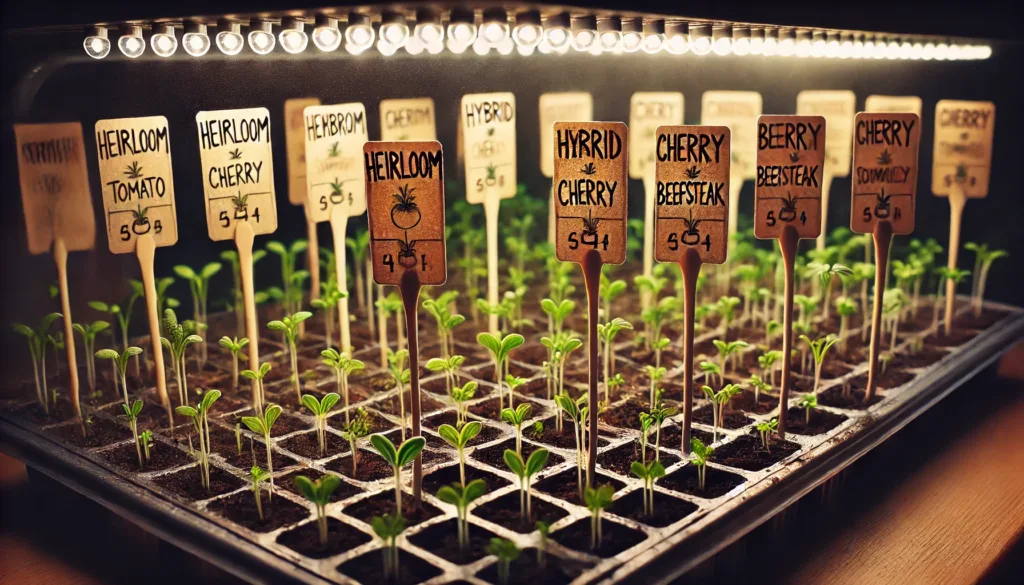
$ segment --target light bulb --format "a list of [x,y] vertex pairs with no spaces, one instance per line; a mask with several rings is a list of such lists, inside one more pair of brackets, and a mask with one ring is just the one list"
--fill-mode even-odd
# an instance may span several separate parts
[[278,37],[282,47],[287,52],[293,54],[301,53],[308,46],[308,37],[305,31],[303,22],[294,18],[289,17],[282,20],[282,29]]
[[657,33],[649,33],[649,32],[644,35],[642,46],[643,51],[649,54],[654,54],[658,52],[662,49],[664,42],[664,35]]
[[634,52],[640,49],[643,42],[643,28],[641,19],[636,18],[624,19],[621,21],[622,31],[622,39],[621,48],[626,52]]
[[742,27],[734,27],[732,33],[732,53],[739,56],[744,56],[749,54],[751,50],[751,43],[750,30]]
[[349,53],[353,55],[359,55],[366,51],[368,47],[353,44],[346,42],[344,46],[345,50]]
[[794,48],[794,54],[798,57],[804,58],[811,56],[811,40],[807,31],[797,31]]
[[472,43],[472,48],[475,53],[480,56],[484,56],[488,54],[490,50],[490,43],[483,38],[478,36],[478,38]]
[[962,50],[960,46],[956,44],[950,44],[947,53],[947,59],[952,60],[958,60],[962,58]]
[[877,60],[885,59],[887,57],[888,49],[887,44],[885,40],[881,38],[876,38],[874,46],[873,58]]
[[219,50],[226,55],[237,55],[241,50],[244,43],[243,38],[240,32],[240,24],[221,19],[218,23],[218,33],[215,38]]
[[250,47],[256,54],[263,55],[270,53],[274,48],[276,44],[276,40],[272,32],[272,27],[271,22],[254,19],[250,25],[250,30],[248,34],[248,43]]
[[764,43],[762,51],[762,54],[766,56],[773,56],[778,54],[779,46],[779,31],[775,29],[766,29]]
[[609,18],[603,18],[597,22],[598,45],[602,51],[614,52],[621,50],[622,34],[622,26],[621,19],[614,17]]
[[516,45],[513,40],[509,37],[505,37],[503,40],[499,41],[495,47],[499,54],[504,55],[510,55],[513,51],[515,49]]
[[516,44],[516,49],[518,53],[522,56],[529,56],[533,54],[537,50],[539,45],[528,45]]
[[508,16],[504,9],[500,8],[489,8],[484,11],[483,16],[482,24],[479,35],[491,46],[496,46],[509,36]]
[[923,58],[924,48],[923,43],[917,42],[912,44],[910,55],[911,60],[919,60]]
[[342,39],[342,35],[338,27],[338,19],[321,14],[317,16],[312,37],[315,46],[320,50],[324,52],[330,52],[334,51],[340,46]]
[[983,45],[978,47],[978,59],[987,59],[991,57],[993,52],[991,46],[987,45]]
[[442,41],[444,36],[444,31],[442,25],[435,23],[417,23],[415,30],[415,34],[424,45],[430,45]]
[[373,45],[375,38],[375,34],[370,21],[369,17],[363,14],[353,12],[349,14],[347,26],[344,33],[346,48],[350,53],[349,46],[360,53]]
[[173,25],[163,24],[154,25],[153,34],[150,40],[151,47],[154,53],[161,57],[170,57],[177,50],[178,44]]
[[212,45],[207,30],[207,25],[203,23],[187,22],[185,25],[185,32],[182,38],[182,47],[188,54],[194,57],[200,57],[206,54]]
[[512,38],[518,47],[529,47],[532,51],[541,41],[543,37],[543,28],[541,25],[541,19],[539,11],[535,10],[519,12],[516,16],[516,23],[512,33]]
[[716,55],[723,56],[728,55],[732,49],[733,40],[731,36],[731,29],[728,27],[714,27],[712,34],[712,50]]
[[599,38],[600,42],[600,46],[603,50],[612,51],[619,49],[622,40],[621,33],[607,31],[602,33]]
[[827,45],[824,33],[820,32],[813,33],[810,45],[810,56],[816,58],[820,58],[825,56],[827,49]]
[[689,35],[688,46],[690,51],[698,55],[705,55],[711,52],[713,47],[711,38],[709,34],[707,25],[690,25],[689,30]]
[[447,29],[447,36],[451,46],[461,46],[463,50],[470,47],[475,41],[478,35],[478,30],[474,23],[475,16],[473,11],[459,8],[451,9],[449,23]]
[[426,49],[422,41],[416,36],[412,35],[407,41],[404,46],[405,50],[411,55],[417,55],[421,53]]
[[410,31],[404,15],[397,13],[388,11],[383,13],[380,27],[379,36],[396,49],[401,48],[407,41],[410,35]]
[[842,59],[847,59],[852,57],[854,52],[854,43],[852,38],[845,34],[840,42],[838,56]]
[[758,28],[754,28],[750,30],[750,54],[757,55],[763,54],[764,49],[765,33],[764,29]]
[[429,54],[435,55],[440,53],[444,50],[445,46],[445,42],[440,39],[432,43],[426,45],[426,49]]
[[89,56],[95,59],[101,59],[105,57],[109,54],[111,46],[108,36],[108,30],[104,27],[96,27],[90,31],[83,42],[83,48]]
[[892,60],[898,59],[900,56],[900,43],[895,40],[891,40],[886,44],[885,55],[886,58]]
[[936,48],[934,43],[929,42],[924,45],[922,53],[922,59],[927,61],[935,58],[935,54]]
[[395,54],[399,47],[397,47],[389,42],[387,39],[383,37],[379,38],[376,44],[377,49],[382,55],[387,56],[391,56]]
[[912,44],[908,41],[903,41],[899,46],[899,58],[906,60],[912,59],[913,51]]
[[686,53],[689,47],[687,24],[682,22],[671,22],[665,24],[664,34],[665,38],[664,48],[668,52],[675,55],[680,55]]
[[552,51],[557,51],[568,47],[571,37],[570,32],[571,20],[568,13],[562,13],[553,15],[547,19],[545,26],[544,40]]
[[470,45],[464,44],[456,40],[449,35],[446,41],[446,46],[452,53],[456,54],[460,54],[464,52]]
[[589,51],[594,44],[598,41],[596,17],[591,16],[584,16],[580,17],[574,17],[571,19],[572,39],[572,44],[575,49],[582,52]]
[[142,27],[137,25],[130,25],[125,28],[118,40],[118,49],[128,58],[136,58],[143,54],[145,47],[145,42],[142,36]]

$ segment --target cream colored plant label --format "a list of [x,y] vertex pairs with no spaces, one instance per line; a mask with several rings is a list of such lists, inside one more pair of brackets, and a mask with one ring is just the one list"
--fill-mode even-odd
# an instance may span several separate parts
[[14,124],[19,176],[30,254],[39,254],[49,251],[55,237],[61,237],[69,251],[92,249],[95,238],[95,224],[85,156],[84,141],[81,122],[47,124]]
[[248,222],[256,235],[276,232],[277,224],[269,111],[264,107],[235,110],[201,111],[196,116],[199,136],[200,152],[209,237],[216,241],[233,239],[238,222]]
[[178,239],[168,123],[164,116],[147,117],[100,120],[95,126],[99,167],[108,243],[111,252],[116,254],[135,252],[138,236],[151,234],[157,247],[174,245]]
[[629,176],[635,179],[644,179],[649,175],[653,176],[655,164],[655,140],[657,129],[662,126],[682,125],[684,117],[684,98],[681,92],[637,92],[631,95],[629,128],[631,134],[629,158]]
[[424,98],[397,99],[389,99],[380,101],[381,131],[381,140],[386,141],[416,141],[420,142],[437,140],[434,100],[425,96]]
[[482,203],[486,200],[488,192],[494,190],[501,199],[513,197],[517,193],[516,142],[516,103],[513,93],[493,93],[489,94],[471,94],[463,96],[461,104],[460,127],[463,139],[467,202],[477,204]]
[[361,102],[332,105],[310,106],[305,109],[308,202],[307,207],[308,217],[315,222],[329,221],[336,207],[344,217],[360,215],[366,211],[365,178],[363,172],[363,147],[368,140],[368,134],[365,109]]
[[540,166],[542,174],[546,177],[552,177],[554,172],[553,129],[554,123],[558,121],[580,121],[587,122],[593,120],[593,99],[591,94],[587,92],[562,92],[558,93],[543,93],[539,99],[540,141]]
[[367,196],[369,229],[374,281],[379,284],[400,285],[405,272],[416,271],[420,285],[443,285],[446,280],[445,213],[443,152],[440,142],[367,142],[364,146],[365,187]]
[[581,263],[589,250],[598,250],[603,264],[620,264],[624,262],[626,251],[628,200],[628,145],[626,125],[620,122],[556,122],[554,126],[554,161],[553,192],[556,223],[556,254],[559,260]]
[[933,195],[948,196],[954,184],[959,185],[967,197],[976,198],[985,197],[988,193],[995,120],[995,105],[991,102],[980,102],[949,100],[940,100],[936,106],[934,137],[932,188]]
[[305,144],[305,131],[304,108],[311,106],[320,105],[320,100],[316,98],[293,98],[285,101],[284,112],[288,183],[288,194],[289,202],[294,205],[305,205],[307,201],[307,190]]
[[856,112],[856,96],[851,90],[807,90],[797,93],[797,116],[824,116],[830,134],[826,145],[826,169],[828,174],[834,177],[845,177],[850,175],[853,137],[853,125]]
[[728,140],[731,144],[731,166],[730,171],[741,176],[745,179],[754,179],[756,174],[757,136],[757,120],[762,112],[762,97],[760,93],[747,91],[705,91],[702,97],[702,123],[707,126],[727,126],[730,131]]
[[662,126],[657,130],[656,145],[656,188],[655,259],[660,262],[682,263],[690,247],[697,251],[703,263],[721,264],[726,260],[728,240],[728,213],[731,163],[730,146],[730,128],[723,126]]
[[916,113],[858,113],[855,119],[851,213],[851,230],[856,233],[871,233],[879,221],[888,221],[894,234],[905,235],[913,232],[914,226],[916,192],[921,123]]
[[755,209],[754,226],[755,236],[760,239],[779,238],[787,225],[794,227],[800,238],[817,238],[821,231],[821,206],[823,169],[825,162],[826,119],[821,116],[790,116],[762,115],[758,121],[757,179],[755,185]]
[[921,117],[922,113],[922,101],[920,97],[916,96],[897,96],[871,95],[866,99],[865,106],[865,111],[875,113],[913,113]]

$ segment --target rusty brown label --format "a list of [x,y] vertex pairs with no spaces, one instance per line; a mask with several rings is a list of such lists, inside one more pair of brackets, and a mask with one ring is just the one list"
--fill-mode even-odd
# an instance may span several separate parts
[[721,264],[726,260],[728,240],[728,215],[731,160],[731,131],[726,126],[663,126],[657,129],[655,153],[656,160],[655,259],[660,262],[682,263],[689,247],[697,251],[703,263]]
[[306,166],[306,129],[303,112],[306,107],[320,105],[320,100],[316,98],[293,98],[285,101],[284,110],[287,171],[288,175],[288,198],[290,203],[294,205],[305,205],[307,201]]
[[620,264],[624,262],[626,251],[626,227],[628,208],[628,141],[626,124],[619,122],[557,122],[554,126],[554,149],[553,202],[556,220],[556,254],[559,260],[581,263],[588,250],[598,250],[603,264]]
[[855,119],[854,131],[853,170],[850,229],[856,233],[871,233],[878,222],[888,221],[895,234],[911,234],[914,228],[915,206],[921,122],[918,115],[911,113],[858,113]]
[[416,270],[421,285],[443,285],[447,275],[445,235],[444,161],[441,143],[435,141],[421,142],[400,141],[386,142],[366,142],[363,148],[367,203],[374,281],[379,284],[399,285],[405,271]]
[[779,238],[786,226],[794,226],[800,238],[817,238],[821,230],[821,205],[823,169],[825,162],[826,121],[823,116],[794,116],[762,115],[758,120],[757,178],[755,185],[755,215],[754,220],[755,236],[760,239]]
[[995,105],[991,102],[941,100],[936,105],[933,160],[932,193],[938,196],[947,196],[955,184],[959,185],[967,197],[976,198],[985,197],[988,193],[995,120]]

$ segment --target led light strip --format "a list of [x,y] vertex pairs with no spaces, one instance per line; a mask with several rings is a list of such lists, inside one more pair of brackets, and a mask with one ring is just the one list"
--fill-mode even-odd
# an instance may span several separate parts
[[[537,10],[524,10],[511,16],[502,8],[489,8],[478,14],[470,9],[452,8],[446,21],[437,12],[426,8],[417,10],[414,23],[409,23],[404,13],[389,10],[382,13],[376,30],[371,15],[353,12],[341,24],[337,15],[319,14],[310,19],[288,16],[279,22],[260,18],[245,22],[222,19],[217,23],[216,45],[223,55],[238,55],[244,47],[241,26],[248,26],[248,45],[253,54],[266,55],[278,48],[295,55],[307,51],[306,25],[313,26],[313,45],[318,51],[331,52],[343,45],[348,54],[358,55],[373,47],[387,57],[404,48],[408,54],[438,54],[446,48],[457,55],[471,48],[477,55],[518,53],[565,54],[570,48],[596,55],[642,51],[651,55],[663,51],[672,55],[719,56],[767,56],[824,59],[948,60],[952,61],[988,59],[993,53],[990,45],[878,34],[721,24],[692,21],[625,18],[561,13],[542,18]],[[170,57],[178,46],[174,24],[163,22],[151,24],[150,45],[157,56]],[[211,44],[205,23],[185,22],[182,46],[195,58],[206,54]],[[87,33],[82,46],[89,57],[103,60],[110,52],[110,27],[96,25]],[[129,58],[139,57],[145,49],[142,24],[132,23],[121,28],[117,47]],[[280,30],[276,40],[272,31],[275,26]]]

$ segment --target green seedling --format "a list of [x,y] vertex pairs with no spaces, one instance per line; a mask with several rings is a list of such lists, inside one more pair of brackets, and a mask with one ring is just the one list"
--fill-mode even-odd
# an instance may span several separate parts
[[714,441],[717,441],[717,436],[718,428],[723,426],[724,413],[730,399],[735,395],[741,392],[742,388],[739,384],[727,384],[720,390],[716,393],[708,386],[703,386],[702,390],[706,397],[711,403],[712,407],[713,417]]
[[242,438],[241,423],[236,423],[234,428],[234,432],[236,441],[236,452],[239,457],[242,453]]
[[259,518],[262,523],[265,520],[262,506],[261,489],[261,485],[270,478],[270,473],[264,470],[257,465],[253,465],[250,470],[249,476],[250,484],[250,488],[253,493]]
[[375,434],[370,437],[371,444],[380,455],[392,468],[394,472],[395,483],[396,513],[402,513],[401,469],[416,458],[425,446],[425,439],[421,437],[412,437],[405,441],[396,449],[395,445],[385,436],[379,434]]
[[315,505],[317,521],[319,532],[319,543],[321,547],[326,546],[328,538],[328,526],[325,508],[329,501],[330,497],[340,484],[340,479],[337,475],[327,474],[314,481],[303,475],[299,475],[294,478],[294,483],[304,497]]
[[[124,404],[129,406],[126,372],[127,374],[128,361],[131,357],[139,355],[143,353],[142,348],[132,346],[127,348],[121,353],[111,349],[105,349],[97,351],[95,356],[101,359],[111,359],[120,380],[120,384],[123,391]],[[117,378],[115,378],[115,394],[117,390]]]
[[[606,404],[610,402],[610,388],[614,373],[614,362],[615,358],[614,345],[614,340],[620,331],[633,328],[629,322],[621,318],[615,318],[604,324],[598,324],[597,329],[598,335],[604,347],[604,361],[605,399]],[[625,281],[615,281],[622,283],[623,288],[625,288]]]
[[720,298],[716,306],[716,310],[722,320],[724,338],[728,339],[728,334],[731,324],[734,319],[735,308],[740,304],[741,300],[737,297],[728,296]]
[[507,585],[511,574],[511,563],[517,559],[520,554],[520,550],[516,544],[510,540],[495,537],[491,539],[487,550],[489,554],[496,556],[498,560],[497,567],[499,582],[502,585]]
[[232,355],[232,362],[233,388],[237,390],[239,386],[239,364],[241,351],[248,345],[249,341],[246,337],[238,338],[239,337],[231,338],[227,336],[223,336],[219,341],[220,346],[228,350]]
[[352,475],[354,478],[357,474],[357,465],[361,456],[358,447],[358,440],[368,435],[371,429],[368,413],[362,407],[358,407],[354,416],[347,422],[342,430],[342,437],[349,442],[352,461]]
[[986,284],[991,266],[995,260],[1009,256],[1007,250],[989,249],[988,244],[980,244],[969,242],[963,247],[975,253],[974,273],[975,277],[972,287],[972,303],[975,316],[981,316]]
[[[326,281],[321,283],[321,291],[320,298],[310,300],[310,304],[313,308],[324,311],[325,342],[327,351],[332,348],[332,341],[334,338],[334,326],[336,322],[335,317],[339,302],[348,295],[338,289],[336,280],[332,278]],[[357,263],[356,268],[357,274],[361,274]]]
[[548,331],[553,336],[557,335],[563,332],[565,319],[571,314],[575,307],[575,303],[571,300],[567,299],[563,299],[556,303],[555,301],[549,298],[546,298],[541,300],[541,308],[548,317]]
[[[261,416],[250,416],[242,417],[241,422],[253,432],[262,436],[264,440],[267,460],[267,469],[270,474],[273,474],[272,452],[270,436],[274,424],[282,412],[282,407],[272,403],[267,405]],[[271,498],[274,491],[274,482],[272,476],[270,479],[270,490]]]
[[332,392],[325,395],[322,399],[318,400],[314,395],[306,394],[302,396],[301,403],[313,414],[315,421],[315,428],[317,432],[318,438],[320,457],[326,456],[326,418],[331,409],[342,399],[337,393]]
[[[173,269],[176,274],[188,282],[193,301],[194,319],[200,326],[200,330],[205,329],[208,324],[207,303],[210,279],[221,270],[222,264],[218,262],[210,262],[197,272],[185,265],[174,266]],[[201,353],[200,363],[205,364],[207,360],[207,347],[205,343],[200,348]]]
[[644,508],[644,512],[646,516],[653,516],[654,512],[654,484],[657,479],[665,476],[665,466],[657,459],[646,464],[636,461],[631,464],[631,472],[644,482],[643,504]]
[[777,430],[778,422],[778,418],[773,418],[769,421],[765,421],[757,423],[756,428],[760,435],[762,444],[765,450],[770,452],[770,444],[771,434]]
[[853,274],[852,270],[847,266],[837,263],[833,264],[813,262],[808,265],[809,275],[818,278],[822,287],[824,296],[822,304],[825,319],[829,319],[829,311],[831,303],[831,295],[833,280],[833,276],[848,276]]
[[290,316],[286,316],[281,320],[276,320],[270,321],[267,325],[269,329],[282,332],[289,353],[291,372],[290,378],[293,382],[297,397],[301,402],[301,386],[297,362],[297,353],[296,342],[299,336],[299,325],[304,321],[311,317],[312,313],[305,311],[298,311]]
[[583,498],[587,508],[591,514],[591,550],[596,550],[600,547],[602,540],[602,512],[612,504],[615,489],[610,485],[606,484],[596,488],[589,486],[587,487]]
[[411,370],[405,367],[409,356],[408,350],[402,349],[396,352],[388,351],[387,359],[388,363],[388,368],[397,386],[400,411],[400,428],[401,438],[404,443],[406,437],[406,418],[404,400],[405,384],[409,383],[411,379]]
[[467,517],[468,508],[472,502],[486,493],[487,489],[485,482],[481,479],[475,479],[464,486],[459,484],[453,484],[449,486],[442,486],[436,494],[438,499],[457,508],[457,523],[459,548],[461,554],[465,554],[469,546],[469,525]]
[[856,313],[857,305],[853,300],[845,296],[841,296],[836,299],[835,304],[836,310],[840,317],[840,330],[838,336],[841,350],[845,352],[849,328],[849,319]]
[[794,295],[794,302],[798,308],[799,317],[796,321],[805,326],[809,326],[811,317],[818,304],[817,298],[809,297],[805,295]]
[[367,259],[369,254],[370,246],[370,236],[369,231],[365,229],[361,229],[354,236],[346,238],[346,244],[352,255],[353,261],[353,270],[355,277],[355,281],[357,306],[360,311],[366,311],[367,307],[367,300],[365,294],[365,284],[372,276],[368,269]]
[[[571,352],[582,347],[582,341],[568,333],[563,332],[552,337],[541,337],[541,343],[548,349],[549,355],[548,366],[550,370],[548,377],[548,389],[547,398],[551,399],[553,385],[555,395],[564,393],[564,374],[565,364]],[[561,432],[561,415],[559,414],[556,425],[559,433]]]
[[[141,289],[137,290],[133,288],[133,292],[125,302],[124,308],[116,304],[109,304],[99,301],[91,301],[87,303],[89,307],[97,311],[108,314],[117,319],[121,338],[121,347],[125,348],[129,346],[129,328],[134,305],[135,301],[143,296]],[[140,376],[140,367],[137,357],[134,361],[135,376]]]
[[465,361],[465,357],[460,355],[452,355],[445,358],[432,358],[424,365],[428,370],[434,372],[442,372],[445,374],[446,389],[450,396],[456,383],[457,370]]
[[466,424],[467,416],[467,407],[466,403],[473,398],[478,387],[478,383],[473,381],[468,381],[460,387],[458,386],[452,388],[451,397],[456,406],[457,424],[460,427]]
[[641,447],[641,461],[647,462],[646,451],[649,437],[649,433],[655,422],[654,418],[650,413],[642,412],[638,414],[641,430],[641,435],[640,439]]
[[662,426],[665,420],[676,414],[677,408],[665,407],[658,407],[652,408],[649,415],[651,417],[652,425],[655,430],[655,460],[660,460],[660,437]]
[[711,384],[711,376],[717,376],[720,384],[724,384],[724,379],[721,368],[717,363],[702,360],[698,365],[698,369],[704,374],[704,380],[705,384]]
[[523,403],[514,409],[510,408],[505,408],[501,411],[500,415],[503,421],[514,427],[515,432],[516,446],[515,453],[521,456],[522,452],[521,446],[522,432],[522,425],[529,416],[533,407],[528,403]]
[[[648,300],[647,307],[657,305],[662,292],[668,284],[668,279],[663,276],[665,268],[661,265],[656,265],[653,272],[650,276],[642,275],[634,277],[634,284],[640,293],[642,298],[646,297]],[[650,344],[651,338],[650,322],[645,320],[645,327],[643,339],[647,351],[651,350]]]
[[465,486],[465,449],[469,442],[479,434],[482,429],[481,422],[473,421],[463,425],[460,430],[447,424],[443,424],[438,427],[438,433],[446,442],[457,450],[459,459],[460,485]]
[[754,389],[755,399],[755,405],[759,404],[759,396],[761,392],[769,392],[772,388],[772,386],[762,380],[761,376],[754,374],[748,379],[747,383]]
[[704,491],[706,480],[706,465],[708,460],[715,450],[712,446],[707,446],[696,437],[691,437],[691,462],[696,465],[699,485],[699,490]]
[[649,394],[649,407],[652,408],[656,405],[656,392],[658,385],[667,372],[665,367],[646,365],[642,369],[647,375],[650,381]]
[[583,500],[585,483],[583,477],[583,470],[587,463],[584,459],[587,453],[584,432],[588,407],[584,406],[587,398],[585,394],[575,401],[567,394],[560,394],[555,396],[555,401],[561,412],[565,414],[573,423],[575,444],[577,475],[578,473],[578,494]]
[[520,493],[521,517],[527,523],[532,520],[532,512],[531,491],[532,477],[541,471],[546,464],[549,457],[548,449],[538,448],[524,461],[520,453],[507,449],[503,452],[503,458],[507,466],[520,479]]
[[211,451],[208,418],[209,412],[215,402],[221,395],[220,391],[214,389],[205,393],[195,408],[187,405],[179,406],[174,410],[179,414],[190,418],[197,433],[199,441],[199,451],[196,455],[200,470],[202,487],[209,492],[210,486],[209,456]]
[[381,539],[385,546],[382,550],[384,559],[383,579],[390,582],[397,579],[399,574],[399,559],[397,543],[397,539],[406,528],[405,518],[399,513],[385,515],[372,518],[371,526],[375,534]]
[[809,425],[810,418],[812,410],[818,406],[817,395],[810,393],[802,396],[796,405],[805,410],[805,425]]
[[257,412],[262,412],[265,400],[264,387],[264,381],[265,377],[270,371],[272,367],[270,363],[262,363],[256,371],[247,369],[242,371],[241,375],[253,382],[253,398],[254,410]]
[[[486,348],[490,353],[495,366],[495,380],[499,390],[499,407],[504,409],[504,397],[502,381],[508,374],[508,362],[511,351],[523,345],[525,339],[521,334],[513,333],[500,338],[487,332],[480,332],[477,337],[478,342]],[[510,389],[509,394],[509,406],[513,407],[513,397]]]
[[72,327],[82,338],[87,358],[86,361],[87,379],[90,391],[94,392],[96,388],[95,352],[94,348],[96,336],[101,332],[108,329],[111,325],[106,321],[98,320],[88,324],[73,323]]
[[361,371],[365,368],[365,364],[359,360],[351,358],[333,349],[329,348],[321,352],[323,363],[335,370],[337,391],[343,399],[343,407],[345,411],[345,415],[346,425],[349,421],[349,376],[356,372]]
[[643,311],[642,316],[646,329],[651,333],[646,341],[649,349],[654,351],[655,357],[655,365],[660,367],[662,350],[669,345],[669,341],[660,334],[664,326],[673,318],[679,307],[678,299],[674,297],[665,297],[652,306]]
[[465,322],[465,317],[460,314],[453,314],[448,307],[453,306],[459,291],[445,291],[437,299],[426,298],[421,304],[436,320],[441,347],[442,358],[449,358],[455,351],[454,330]]
[[48,342],[49,331],[55,321],[62,318],[62,314],[54,312],[47,315],[43,318],[39,327],[34,329],[27,325],[18,322],[13,325],[15,331],[26,337],[28,343],[33,364],[33,369],[37,398],[45,413],[49,414],[48,392],[46,378],[45,354]]
[[773,320],[769,320],[766,324],[765,328],[766,332],[766,339],[769,343],[776,337],[781,333],[783,325],[779,321]]
[[719,353],[719,363],[721,371],[721,377],[728,373],[729,366],[731,357],[734,365],[740,351],[750,345],[747,342],[739,340],[728,342],[716,339],[713,342]]
[[762,378],[770,384],[775,384],[775,370],[774,366],[782,357],[782,352],[778,350],[769,350],[758,356],[758,363],[762,370]]
[[548,545],[549,543],[550,523],[538,520],[535,524],[535,526],[538,532],[537,551],[537,565],[542,568],[546,567]]
[[139,434],[138,439],[138,444],[141,444],[143,451],[145,461],[149,462],[151,455],[151,451],[154,447],[154,444],[152,431],[146,430]]
[[933,305],[933,315],[932,328],[938,325],[940,307],[943,306],[947,279],[953,281],[954,285],[954,292],[963,280],[972,273],[969,271],[955,268],[950,270],[947,266],[937,267],[936,272],[939,277],[936,299]]
[[889,347],[892,351],[896,346],[898,331],[902,313],[904,308],[909,305],[909,300],[901,288],[895,288],[884,291],[882,301],[882,307],[883,314],[889,319],[891,334]]
[[[231,266],[233,279],[233,290],[232,301],[228,303],[229,308],[233,309],[235,313],[236,330],[236,334],[239,338],[244,335],[244,326],[245,322],[243,296],[241,289],[241,274],[238,253],[234,250],[226,250],[221,252],[220,258]],[[254,250],[252,254],[252,262],[254,266],[260,261],[267,256],[266,250]],[[256,300],[258,305],[260,300]]]
[[188,406],[188,397],[185,352],[189,345],[203,342],[203,338],[195,334],[189,322],[179,323],[173,309],[165,309],[162,326],[165,337],[161,337],[161,344],[171,353],[171,362],[178,388],[180,404],[184,406]]
[[609,322],[615,321],[611,316],[611,309],[612,305],[616,299],[626,292],[627,284],[626,280],[611,280],[603,270],[600,277],[599,296],[602,302],[604,310],[604,318]]
[[799,337],[807,344],[813,355],[815,366],[815,371],[813,393],[817,394],[820,383],[822,364],[826,356],[829,349],[840,340],[834,335],[830,334],[824,337],[812,340],[805,335]]
[[141,469],[144,466],[137,428],[137,418],[143,407],[143,400],[136,399],[130,406],[127,404],[122,404],[123,416],[128,420],[133,436],[134,442],[136,447],[138,462]]
[[278,256],[281,262],[282,289],[283,293],[282,301],[286,314],[294,314],[299,311],[303,298],[303,283],[309,275],[308,271],[302,270],[296,270],[298,256],[308,248],[308,243],[304,240],[296,240],[286,248],[281,242],[271,241],[267,243],[266,250]]

